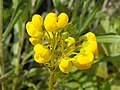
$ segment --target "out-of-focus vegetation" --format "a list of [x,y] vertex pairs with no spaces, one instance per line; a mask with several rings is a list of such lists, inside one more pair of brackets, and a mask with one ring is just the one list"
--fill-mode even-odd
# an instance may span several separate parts
[[75,35],[72,35],[76,38],[77,38],[81,35],[89,31],[91,31],[95,33],[97,37],[98,44],[99,50],[99,54],[97,58],[93,63],[92,67],[88,70],[81,71],[77,69],[74,67],[70,73],[71,74],[60,74],[56,84],[55,85],[55,90],[120,90],[120,0],[3,0],[3,18],[4,22],[3,25],[3,29],[2,40],[0,41],[0,45],[4,45],[0,47],[0,51],[2,48],[3,52],[0,52],[0,90],[48,90],[49,70],[45,67],[43,67],[44,65],[36,63],[33,59],[33,54],[34,54],[32,46],[28,40],[29,37],[26,32],[25,25],[27,21],[31,20],[32,15],[36,13],[41,15],[44,17],[47,13],[52,11],[53,12],[59,13],[63,12],[67,13],[70,19],[69,21],[74,24],[76,25],[76,30],[77,30]]

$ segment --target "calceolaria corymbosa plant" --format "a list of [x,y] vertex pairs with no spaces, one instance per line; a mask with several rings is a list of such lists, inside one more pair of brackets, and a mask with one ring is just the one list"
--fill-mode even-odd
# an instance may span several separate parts
[[89,32],[84,35],[83,35],[77,39],[76,39],[70,35],[73,34],[74,34],[75,30],[72,29],[76,26],[71,27],[71,25],[72,24],[68,23],[69,19],[66,13],[61,13],[61,14],[57,16],[56,14],[51,12],[47,14],[44,20],[43,19],[41,16],[37,14],[33,15],[32,20],[26,24],[27,33],[28,33],[30,37],[29,40],[34,47],[34,52],[35,52],[34,56],[34,60],[38,63],[46,65],[46,63],[49,64],[48,68],[50,72],[49,85],[49,90],[53,90],[53,85],[55,82],[54,80],[56,72],[62,72],[67,74],[71,71],[72,67],[72,65],[75,65],[78,69],[82,70],[89,69],[91,66],[95,56],[97,53],[98,52],[96,38],[94,34],[95,33]]

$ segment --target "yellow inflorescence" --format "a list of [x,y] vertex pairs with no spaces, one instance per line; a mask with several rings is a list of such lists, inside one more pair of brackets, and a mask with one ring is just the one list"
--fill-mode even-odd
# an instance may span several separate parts
[[[43,18],[39,15],[37,14],[33,15],[32,20],[28,22],[27,21],[26,28],[27,32],[30,37],[29,40],[34,46],[34,52],[35,52],[34,56],[34,60],[39,63],[44,63],[49,62],[51,66],[52,64],[52,69],[59,67],[60,71],[61,71],[64,73],[69,73],[72,68],[72,64],[76,66],[78,69],[82,70],[90,68],[94,59],[94,57],[98,52],[97,43],[96,38],[94,33],[90,32],[86,33],[83,38],[84,38],[80,45],[77,45],[76,42],[75,38],[71,37],[69,32],[67,31],[63,31],[67,29],[64,29],[66,25],[69,26],[68,23],[69,19],[66,13],[61,13],[61,14],[57,16],[56,14],[51,12],[47,14],[44,20],[44,24],[43,22]],[[68,34],[67,34],[64,39],[63,34],[64,32],[68,32]],[[78,50],[80,51],[76,50],[76,46]],[[49,60],[51,60],[51,61],[50,63]],[[52,59],[54,60],[52,61],[51,59]],[[54,63],[58,63],[59,64],[57,64]],[[78,40],[77,42],[79,42]]]
[[98,52],[97,43],[96,38],[94,34],[95,33],[89,32],[83,36],[86,36],[87,40],[85,41],[83,41],[83,42],[80,49],[80,53],[77,54],[72,61],[75,66],[80,69],[86,69],[90,68],[92,63],[94,59],[94,54],[95,56]]

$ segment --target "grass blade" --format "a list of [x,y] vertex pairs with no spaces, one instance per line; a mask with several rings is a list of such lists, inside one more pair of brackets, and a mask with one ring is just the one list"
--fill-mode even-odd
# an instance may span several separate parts
[[102,43],[117,43],[115,42],[120,43],[120,35],[105,35],[103,36],[97,36],[97,42]]

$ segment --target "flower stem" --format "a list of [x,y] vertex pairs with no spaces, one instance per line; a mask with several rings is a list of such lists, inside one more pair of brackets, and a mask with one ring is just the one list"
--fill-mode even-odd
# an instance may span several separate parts
[[53,84],[54,72],[52,71],[50,71],[50,75],[49,84],[49,90],[53,90]]

